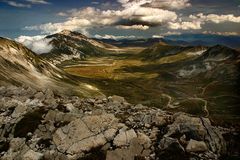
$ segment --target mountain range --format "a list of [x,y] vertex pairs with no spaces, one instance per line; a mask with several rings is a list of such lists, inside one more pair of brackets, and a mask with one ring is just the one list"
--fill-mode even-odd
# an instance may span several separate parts
[[[159,41],[151,41],[147,40],[139,42],[128,40],[139,47],[133,47],[130,42],[128,47],[115,46],[99,40],[89,38],[77,32],[73,32],[65,30],[44,38],[52,40],[49,42],[54,48],[48,53],[38,55],[33,52],[21,44],[5,38],[0,38],[0,81],[1,85],[7,85],[11,84],[20,85],[28,85],[34,88],[41,89],[51,89],[58,92],[84,96],[120,94],[132,102],[139,101],[142,103],[150,103],[159,107],[166,106],[166,99],[172,99],[168,103],[175,107],[184,106],[183,102],[190,101],[195,103],[194,97],[201,99],[200,101],[207,101],[211,112],[216,109],[215,113],[222,115],[220,107],[228,106],[232,108],[228,110],[229,117],[237,112],[239,95],[239,73],[240,53],[236,50],[222,45],[208,46],[189,46],[173,44],[172,41],[167,41],[163,39]],[[133,92],[126,92],[130,87]],[[143,47],[151,44],[155,43],[148,47]],[[225,103],[218,103],[223,101]]]
[[[113,159],[112,157],[124,157],[121,159],[133,159],[136,154],[153,157],[149,154],[154,153],[154,157],[179,159],[179,155],[185,159],[204,155],[203,159],[217,159],[222,156],[239,157],[239,150],[233,156],[232,151],[238,150],[239,129],[240,69],[240,52],[235,49],[221,45],[191,45],[183,41],[175,41],[163,39],[131,40],[101,40],[89,38],[79,33],[66,30],[46,37],[52,47],[52,51],[38,55],[23,45],[10,39],[0,37],[0,97],[2,108],[0,109],[1,129],[3,134],[0,146],[0,156],[5,156],[5,158],[22,156],[26,159],[55,159],[60,157],[66,159],[78,159],[82,157],[86,158]],[[192,146],[196,148],[201,150],[192,149]],[[132,102],[139,105],[131,105]]]
[[95,39],[97,40],[117,46],[121,47],[132,46],[138,46],[149,47],[155,44],[155,43],[159,43],[161,42],[166,43],[170,45],[183,46],[207,46],[209,47],[217,45],[222,45],[237,49],[239,49],[240,41],[240,36],[231,36],[215,35],[195,34],[185,34],[181,35],[172,35],[166,36],[163,38],[149,38],[145,39],[141,38],[131,39],[117,39],[119,40],[111,39]]

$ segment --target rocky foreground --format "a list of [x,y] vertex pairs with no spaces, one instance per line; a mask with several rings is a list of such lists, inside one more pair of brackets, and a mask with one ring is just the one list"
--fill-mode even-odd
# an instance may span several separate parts
[[26,87],[0,87],[0,155],[3,160],[38,160],[42,159],[47,160],[57,159],[55,160],[98,159],[116,160],[153,159],[218,159],[228,154],[234,155],[239,153],[235,143],[230,137],[230,130],[212,126],[208,118],[196,117],[183,113],[177,113],[173,114],[156,108],[151,108],[140,104],[136,105],[129,104],[122,97],[114,96],[106,98],[102,97],[91,99],[81,99],[77,97],[69,97],[57,95],[49,90],[39,91]]

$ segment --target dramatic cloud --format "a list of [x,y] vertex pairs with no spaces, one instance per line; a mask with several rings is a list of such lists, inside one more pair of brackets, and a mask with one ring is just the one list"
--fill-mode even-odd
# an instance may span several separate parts
[[[27,26],[23,29],[30,30],[38,30],[45,34],[60,32],[60,31],[65,29],[75,31],[79,31],[84,34],[89,35],[89,29],[98,28],[109,27],[113,27],[118,29],[127,30],[147,30],[153,27],[163,27],[164,29],[175,30],[201,30],[206,23],[214,23],[216,24],[225,22],[229,22],[240,23],[240,17],[230,14],[223,15],[211,14],[205,15],[201,13],[194,15],[187,15],[177,14],[176,10],[183,9],[191,6],[190,0],[118,0],[120,6],[116,7],[116,9],[101,9],[93,7],[84,7],[86,8],[68,10],[64,12],[59,12],[58,15],[66,17],[65,21],[60,22],[56,23],[48,23],[39,25]],[[36,0],[26,0],[29,1],[38,1]]]
[[132,35],[130,36],[121,36],[107,35],[105,35],[101,36],[103,35],[98,35],[98,34],[94,36],[95,38],[100,39],[112,39],[116,40],[123,39],[136,39],[137,37]]
[[53,23],[48,23],[36,26],[26,26],[25,29],[28,30],[40,30],[44,33],[51,33],[58,32],[64,29],[72,30],[77,31],[83,31],[81,30],[87,31],[87,29],[96,27],[115,26],[116,28],[127,29],[133,29],[144,30],[148,29],[153,26],[158,26],[163,25],[176,20],[178,16],[174,11],[171,11],[157,8],[145,7],[141,6],[142,3],[135,3],[137,4],[129,7],[123,7],[122,9],[114,10],[102,10],[92,7],[88,7],[78,10],[75,9],[64,12],[57,13],[59,15],[68,17],[65,22]]
[[2,2],[6,3],[11,6],[21,8],[31,8],[31,5],[30,4],[26,4],[20,3],[13,1],[3,0]]
[[53,39],[47,39],[43,38],[46,36],[42,35],[38,35],[40,36],[32,36],[34,37],[28,36],[21,36],[15,39],[17,41],[25,45],[25,46],[33,51],[38,54],[46,53],[50,51],[54,47],[48,43]]

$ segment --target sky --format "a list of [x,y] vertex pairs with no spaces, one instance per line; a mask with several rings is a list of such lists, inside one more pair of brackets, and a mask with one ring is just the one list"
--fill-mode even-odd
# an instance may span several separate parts
[[90,37],[103,38],[112,38],[116,39],[125,38],[138,38],[161,37],[172,35],[191,34],[232,35],[236,35],[240,36],[240,0],[96,0],[92,1],[88,0],[0,0],[0,36],[16,39],[30,39],[30,37],[38,38],[47,35],[59,32],[65,29],[74,31],[78,31]]

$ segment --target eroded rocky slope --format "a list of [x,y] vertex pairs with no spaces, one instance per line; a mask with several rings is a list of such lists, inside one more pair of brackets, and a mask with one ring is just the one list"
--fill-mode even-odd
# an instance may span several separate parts
[[53,49],[48,53],[42,54],[41,56],[56,65],[61,64],[62,62],[74,60],[81,60],[87,58],[85,57],[94,56],[98,56],[106,54],[107,50],[116,49],[117,47],[89,38],[77,32],[72,32],[68,30],[64,30],[60,32],[52,35],[47,36],[46,39],[51,39],[50,43],[53,47]]
[[49,88],[49,89],[60,92],[66,94],[75,94],[85,96],[90,96],[97,95],[101,94],[97,89],[89,87],[89,84],[81,82],[55,66],[51,63],[45,60],[21,44],[11,40],[4,38],[0,38],[0,85],[7,85],[11,84],[18,85],[25,85],[33,87],[31,88],[44,89]]
[[237,150],[229,150],[230,145],[236,145],[225,141],[224,137],[229,134],[230,130],[212,126],[208,118],[196,117],[183,113],[177,113],[173,114],[156,108],[147,107],[140,104],[136,105],[129,104],[121,97],[116,96],[108,97],[101,97],[93,99],[81,99],[77,97],[68,97],[54,94],[51,90],[38,91],[29,87],[21,88],[13,87],[0,87],[0,154],[2,160],[19,159],[37,160],[42,159],[58,159],[62,160],[73,159],[102,159],[113,160],[153,159],[216,159],[230,152],[231,155],[238,154]]

